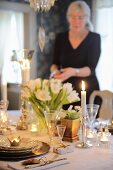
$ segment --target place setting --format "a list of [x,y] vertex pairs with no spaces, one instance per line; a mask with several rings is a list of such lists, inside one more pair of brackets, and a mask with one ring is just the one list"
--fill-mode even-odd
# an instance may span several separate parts
[[[21,161],[12,162],[12,161],[8,163],[8,167],[9,167],[16,170],[33,169],[41,170],[50,169],[59,166],[67,164],[71,163],[70,162],[67,158],[66,154],[69,153],[69,149],[71,153],[74,148],[74,146],[71,150],[70,146],[72,145],[62,142],[63,137],[66,127],[66,126],[59,124],[61,125],[57,125],[57,137],[56,136],[55,139],[58,138],[57,139],[55,143],[52,143],[53,146],[51,146],[51,141],[50,142],[50,144],[49,144],[42,142],[38,141],[38,144],[32,146],[32,154],[26,156],[21,159],[19,160]],[[54,138],[52,135],[50,138],[51,140],[51,137]],[[44,148],[44,149],[41,148],[45,147]],[[50,134],[50,131],[49,132]]]
[[49,144],[46,143],[38,140],[27,138],[21,138],[20,136],[18,137],[14,136],[12,137],[5,137],[1,138],[0,143],[0,159],[3,160],[8,160],[12,161],[16,160],[15,161],[29,158],[39,156],[49,152],[50,148]]

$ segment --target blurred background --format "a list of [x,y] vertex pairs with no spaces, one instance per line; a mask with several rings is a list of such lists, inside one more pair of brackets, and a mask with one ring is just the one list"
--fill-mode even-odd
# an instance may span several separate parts
[[[73,0],[56,0],[54,6],[50,10],[46,12],[36,11],[31,8],[28,0],[0,0],[0,78],[2,74],[4,74],[8,84],[8,99],[10,99],[10,103],[9,108],[12,109],[19,109],[19,95],[21,80],[21,74],[19,66],[15,61],[13,54],[13,50],[19,50],[25,48],[32,49],[35,51],[31,62],[31,80],[39,77],[44,78],[49,78],[50,72],[50,66],[52,62],[54,42],[56,34],[63,31],[67,30],[68,26],[66,18],[66,10],[69,5]],[[112,65],[113,61],[113,20],[111,16],[113,16],[113,0],[85,0],[90,7],[92,14],[92,22],[94,26],[94,31],[99,33],[101,36],[101,40],[102,50],[101,55],[96,71],[100,86],[100,90],[109,90],[113,92],[113,69]],[[42,25],[45,31],[45,44],[42,52],[39,46],[38,37],[39,29]]]

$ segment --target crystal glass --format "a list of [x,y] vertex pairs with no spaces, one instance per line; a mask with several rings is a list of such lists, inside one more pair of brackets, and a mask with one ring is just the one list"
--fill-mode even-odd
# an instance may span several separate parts
[[111,137],[111,133],[107,130],[108,131],[104,130],[106,131],[98,132],[97,137],[97,146],[106,148],[110,147]]
[[87,104],[87,114],[89,122],[89,125],[90,129],[94,130],[93,129],[93,124],[95,120],[97,113],[98,113],[99,105],[95,104]]
[[95,129],[94,128],[93,124],[95,120],[97,113],[98,113],[99,105],[95,104],[87,104],[87,108],[86,106],[87,110],[88,124],[88,126],[86,134],[87,138],[87,142],[89,146],[93,146],[95,143],[97,134]]
[[47,125],[49,135],[50,139],[50,143],[53,144],[54,142],[54,138],[57,133],[56,124],[57,126],[58,116],[60,111],[55,110],[51,110],[49,111],[45,111],[44,113]]
[[63,145],[62,138],[63,140],[64,133],[66,129],[66,126],[64,125],[57,125],[57,130],[60,141],[60,144]]

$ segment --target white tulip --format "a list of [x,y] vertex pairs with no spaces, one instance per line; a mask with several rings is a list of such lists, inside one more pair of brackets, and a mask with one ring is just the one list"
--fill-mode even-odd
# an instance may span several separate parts
[[51,96],[50,96],[48,91],[46,90],[37,90],[37,92],[35,94],[36,98],[42,101],[47,101],[51,100]]
[[61,80],[55,79],[51,79],[50,82],[50,86],[52,93],[57,94],[59,93],[62,88],[62,85]]
[[36,88],[39,89],[40,89],[42,85],[42,81],[41,78],[37,78],[39,79],[35,79],[34,83]]
[[69,95],[68,97],[67,95],[67,100],[70,102],[79,101],[80,100],[78,96],[78,94],[74,89]]
[[63,86],[63,90],[66,91],[67,95],[71,93],[73,89],[72,86],[72,84],[70,83],[65,83]]

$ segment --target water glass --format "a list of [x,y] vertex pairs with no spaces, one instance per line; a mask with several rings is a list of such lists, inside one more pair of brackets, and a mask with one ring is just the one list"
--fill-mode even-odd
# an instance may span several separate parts
[[60,144],[62,144],[62,140],[64,135],[65,129],[66,131],[66,126],[64,125],[57,125],[57,130],[60,141]]
[[97,139],[97,132],[94,128],[93,130],[89,128],[86,130],[86,138],[88,145],[92,146],[96,145]]

